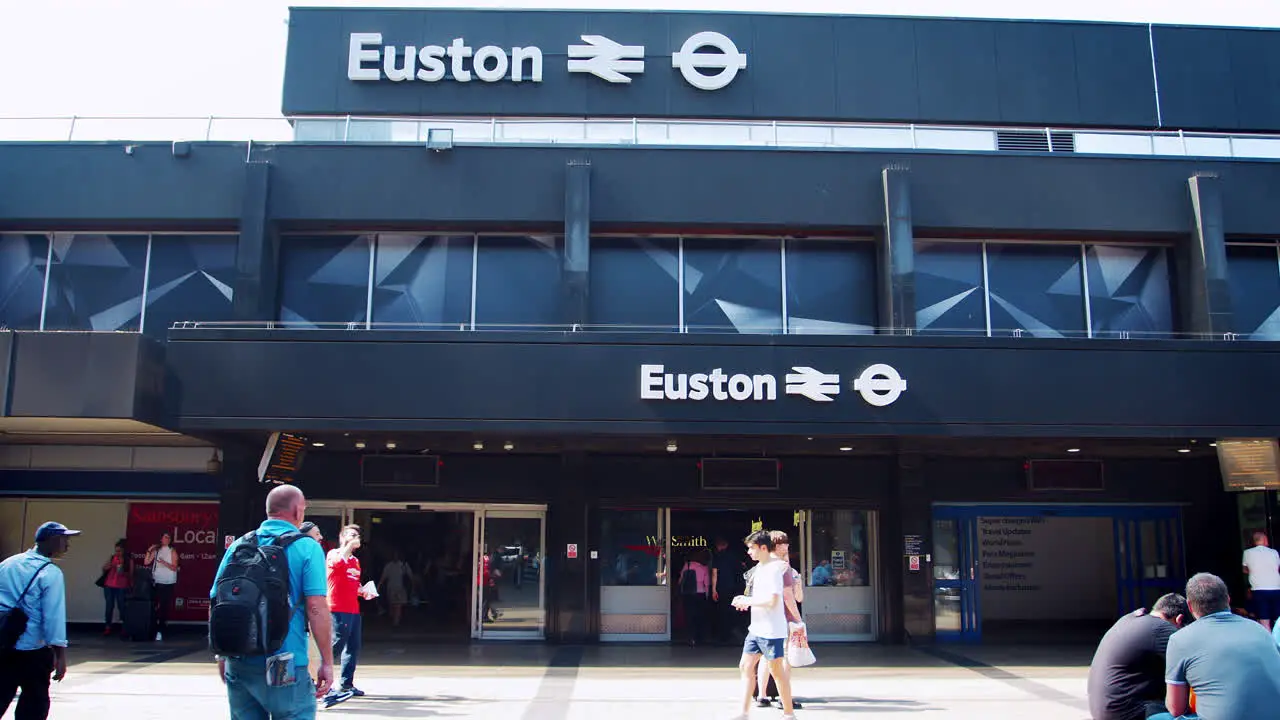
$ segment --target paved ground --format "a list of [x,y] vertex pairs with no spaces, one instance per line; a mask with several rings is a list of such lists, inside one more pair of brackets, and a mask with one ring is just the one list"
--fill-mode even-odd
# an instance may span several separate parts
[[[736,713],[737,649],[639,646],[561,647],[512,643],[423,647],[384,642],[368,646],[356,682],[369,695],[320,713],[320,717],[385,718],[476,718],[498,720],[622,720],[657,717],[667,720],[732,718]],[[1035,718],[1039,720],[1088,720],[1084,681],[1092,648],[1028,646],[960,648],[948,647],[816,646],[819,665],[794,671],[797,694],[807,702],[799,717],[880,719],[901,718]],[[53,719],[204,720],[228,717],[223,692],[207,653],[195,637],[142,646],[90,637],[74,637],[69,677],[55,687]],[[752,718],[779,718],[779,710],[752,710]]]

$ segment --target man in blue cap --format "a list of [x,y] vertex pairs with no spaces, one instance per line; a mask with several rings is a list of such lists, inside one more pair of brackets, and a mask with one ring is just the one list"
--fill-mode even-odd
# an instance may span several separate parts
[[81,534],[57,522],[45,522],[35,532],[35,547],[25,552],[9,557],[0,564],[0,607],[9,610],[20,607],[27,615],[26,628],[11,649],[0,649],[0,716],[4,715],[20,687],[22,692],[13,720],[46,720],[50,707],[50,680],[61,681],[66,673],[66,612],[64,575],[53,561],[69,552],[70,537]]

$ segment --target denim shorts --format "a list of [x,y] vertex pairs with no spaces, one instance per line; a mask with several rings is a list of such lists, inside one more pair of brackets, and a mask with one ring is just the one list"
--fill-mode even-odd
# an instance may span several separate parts
[[744,641],[743,655],[762,655],[769,660],[777,660],[785,657],[785,638],[762,638],[749,633]]

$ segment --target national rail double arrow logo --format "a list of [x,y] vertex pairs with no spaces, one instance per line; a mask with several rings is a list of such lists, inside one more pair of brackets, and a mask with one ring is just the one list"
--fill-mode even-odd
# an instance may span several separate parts
[[568,72],[573,73],[591,73],[611,83],[630,83],[633,79],[623,73],[644,73],[644,46],[627,46],[600,35],[582,35],[581,38],[587,45],[569,45],[568,50]]

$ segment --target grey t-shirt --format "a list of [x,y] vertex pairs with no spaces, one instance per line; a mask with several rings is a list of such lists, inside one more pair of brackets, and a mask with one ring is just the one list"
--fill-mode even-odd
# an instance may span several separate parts
[[1198,714],[1206,720],[1255,720],[1274,716],[1280,706],[1280,652],[1269,633],[1258,623],[1225,611],[1206,616],[1173,634],[1168,643],[1165,680],[1169,685],[1188,685],[1195,691]]

